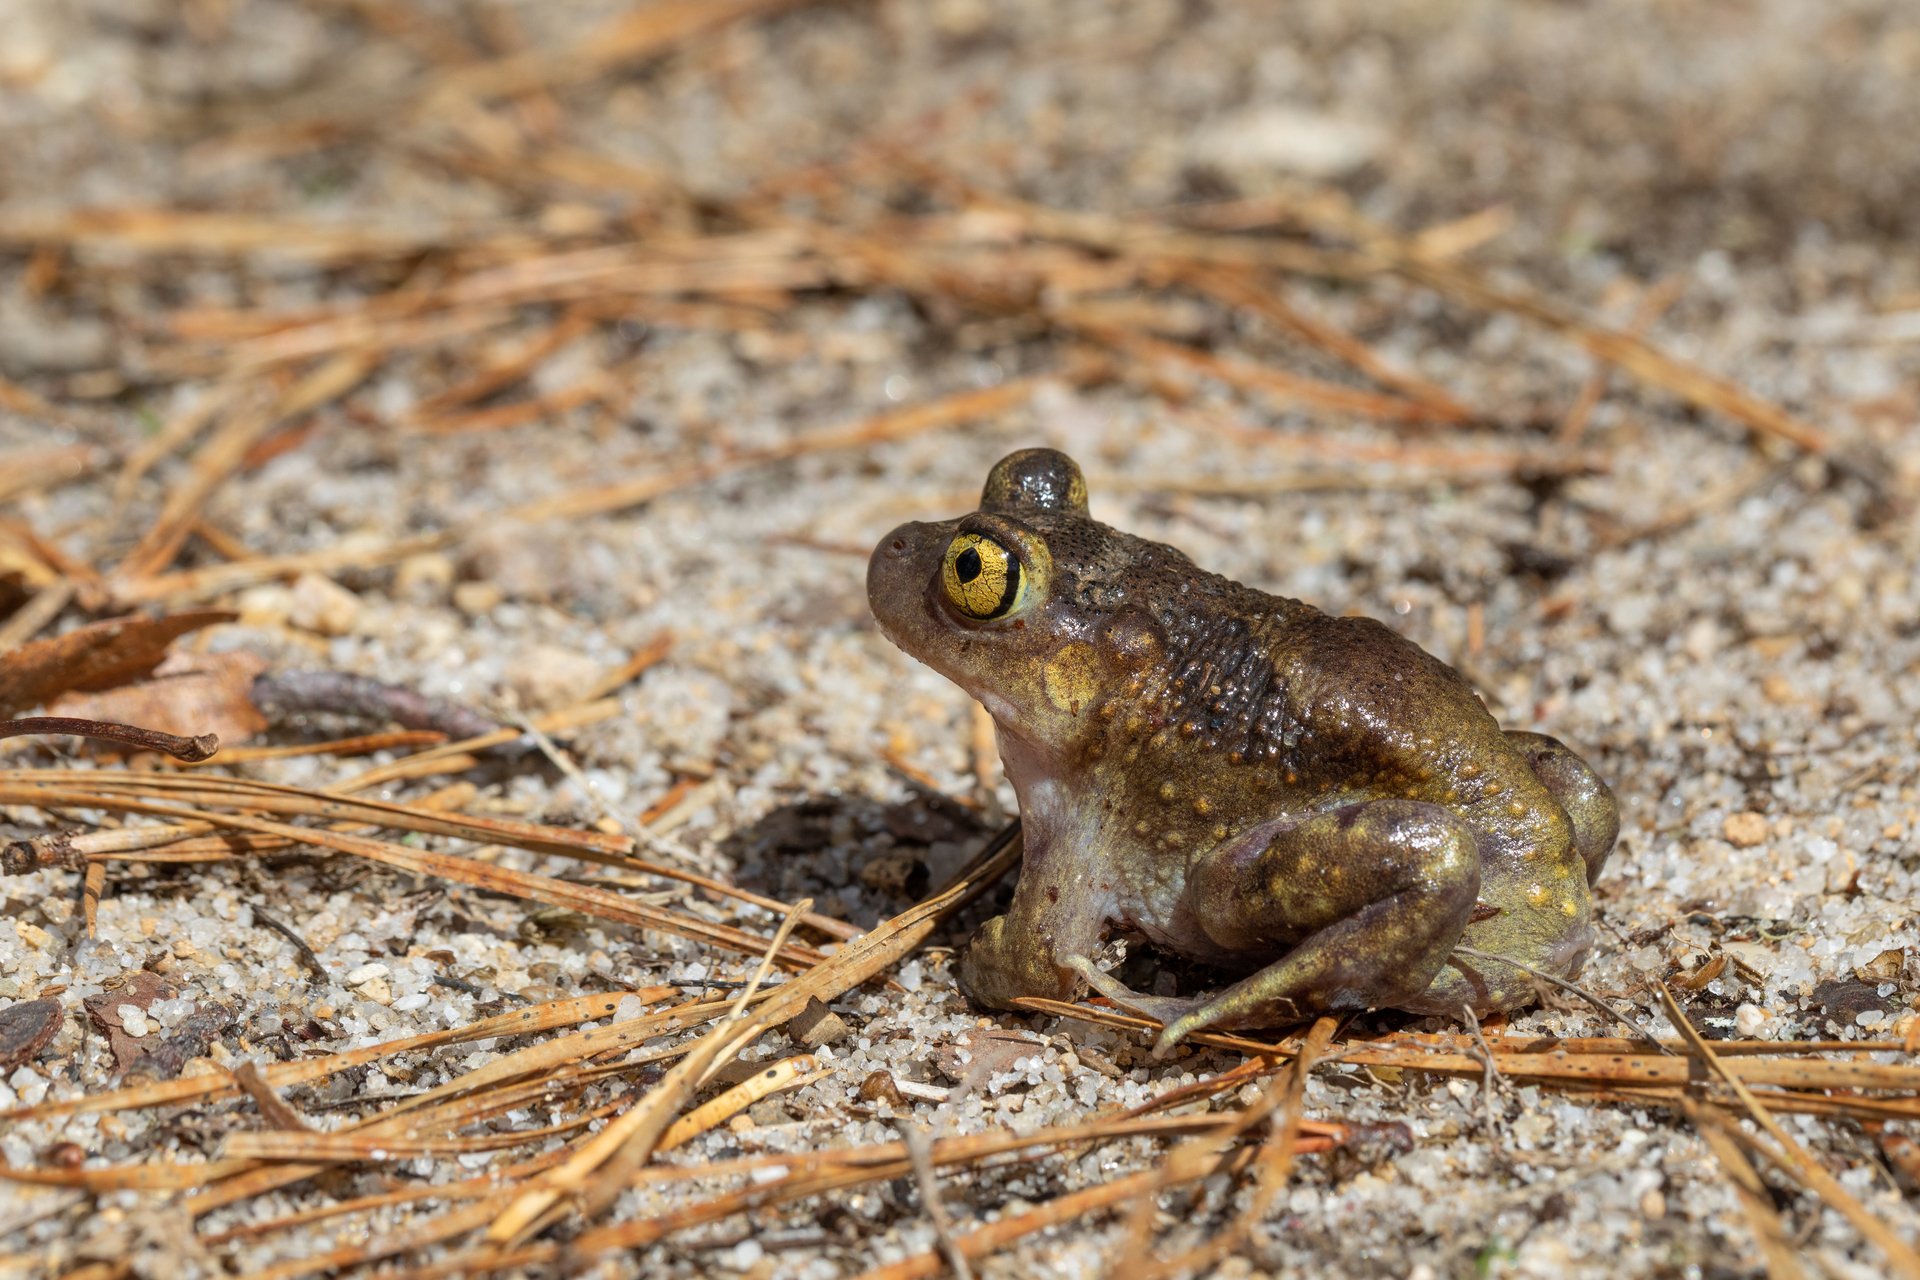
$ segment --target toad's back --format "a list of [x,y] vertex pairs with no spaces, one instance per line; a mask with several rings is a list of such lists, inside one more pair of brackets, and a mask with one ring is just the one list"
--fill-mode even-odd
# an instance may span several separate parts
[[1128,714],[1109,714],[1119,736],[1135,738],[1140,751],[1127,768],[1219,795],[1242,827],[1278,815],[1391,796],[1444,805],[1475,825],[1487,855],[1506,862],[1553,860],[1567,853],[1571,834],[1561,807],[1467,682],[1452,668],[1372,618],[1332,617],[1300,602],[1265,593],[1190,567],[1184,585],[1167,592],[1168,573],[1142,574],[1129,602],[1151,617],[1159,658],[1142,679],[1112,693]]

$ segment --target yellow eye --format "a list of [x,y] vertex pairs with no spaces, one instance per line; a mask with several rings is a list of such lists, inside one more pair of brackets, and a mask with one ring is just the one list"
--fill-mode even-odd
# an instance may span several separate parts
[[1000,616],[1014,607],[1023,595],[1023,578],[1020,560],[997,542],[980,534],[962,533],[950,545],[943,560],[942,579],[949,600],[967,616],[983,620]]

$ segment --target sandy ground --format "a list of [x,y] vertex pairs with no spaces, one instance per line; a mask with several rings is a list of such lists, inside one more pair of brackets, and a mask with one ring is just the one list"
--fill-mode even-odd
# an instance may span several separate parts
[[[1624,835],[1598,892],[1602,935],[1589,986],[1658,1028],[1651,983],[1730,957],[1689,1010],[1713,1036],[1870,1038],[1905,1032],[1918,1000],[1920,541],[1920,12],[1900,3],[1026,4],[941,0],[800,7],[552,95],[561,133],[715,199],[986,90],[989,98],[919,143],[925,158],[993,189],[1064,207],[1123,213],[1324,181],[1402,232],[1502,207],[1510,220],[1471,260],[1618,324],[1654,284],[1673,282],[1652,339],[1814,422],[1836,445],[1819,459],[1615,376],[1581,442],[1596,466],[1572,478],[1438,472],[1395,447],[1550,448],[1593,366],[1565,340],[1398,285],[1297,285],[1292,298],[1489,414],[1488,426],[1413,436],[1204,388],[1173,406],[1130,384],[1059,381],[989,423],[737,470],[611,515],[492,527],[449,550],[339,577],[345,602],[270,583],[228,599],[247,614],[211,646],[383,677],[504,713],[567,705],[602,671],[669,631],[672,655],[622,694],[624,714],[569,738],[578,780],[527,756],[478,772],[483,806],[557,823],[632,817],[685,777],[704,778],[663,830],[674,857],[868,925],[959,864],[1013,807],[997,769],[978,770],[966,697],[881,639],[863,600],[864,551],[898,519],[962,511],[1002,451],[1046,442],[1082,460],[1097,515],[1265,589],[1384,619],[1471,674],[1503,721],[1577,743],[1620,793]],[[587,29],[610,5],[378,6],[267,1],[187,5],[27,0],[0,42],[0,215],[99,205],[188,206],[401,227],[569,216],[436,156],[475,142],[382,116],[382,95],[445,49],[539,47]],[[256,554],[449,528],[542,496],[858,420],[894,405],[1060,367],[1050,342],[1002,325],[954,321],[885,290],[804,295],[769,332],[608,323],[540,368],[545,393],[617,367],[617,396],[503,430],[429,436],[394,426],[460,362],[444,352],[397,359],[292,446],[220,487],[207,516]],[[44,872],[7,883],[0,999],[63,983],[71,1003],[159,957],[187,996],[239,1011],[216,1057],[293,1055],[309,1021],[329,1049],[462,1022],[521,998],[742,975],[743,963],[678,940],[585,922],[530,928],[527,904],[324,860],[118,874],[85,943],[70,875]],[[1368,1169],[1306,1159],[1255,1241],[1219,1275],[1756,1275],[1761,1264],[1727,1181],[1686,1123],[1661,1109],[1331,1067],[1308,1085],[1312,1116],[1407,1124],[1413,1149]],[[1151,1063],[1128,1038],[1042,1017],[980,1017],[954,991],[949,960],[983,906],[897,972],[903,992],[848,995],[828,1077],[688,1146],[682,1160],[1058,1122],[1225,1069],[1228,1053]],[[0,373],[106,421],[91,438],[0,412],[0,448],[139,438],[215,383],[166,370],[143,311],[348,299],[367,277],[267,251],[241,260],[180,254],[161,278],[86,248],[68,286],[29,291],[30,251],[0,244]],[[934,1238],[917,1189],[903,1181],[679,1236],[594,1273],[840,1276],[927,1249]],[[0,1251],[132,1260],[137,1275],[239,1272],[395,1228],[415,1209],[202,1252],[157,1197],[123,1192],[0,1238]],[[121,500],[109,472],[20,499],[13,512],[82,563],[108,565],[132,546],[184,469],[171,457]],[[105,1164],[209,1148],[234,1121],[228,1104],[175,1116],[88,1118],[0,1130],[0,1154],[17,1166],[68,1140]],[[946,1182],[948,1210],[962,1226],[1141,1167],[1166,1148],[1137,1140]],[[1022,1031],[1031,1049],[944,1100],[877,1109],[856,1096],[872,1070],[948,1087],[960,1038],[985,1027]],[[1909,1240],[1920,1216],[1856,1125],[1786,1121]],[[0,1081],[0,1106],[108,1087],[112,1062],[76,1015],[44,1058]],[[1027,1241],[978,1268],[988,1276],[1098,1273],[1121,1228],[1099,1215]],[[398,1181],[447,1180],[486,1166],[477,1156],[359,1172],[208,1217],[204,1232]],[[1886,1263],[1806,1194],[1776,1197],[1817,1270],[1866,1279]],[[296,1095],[313,1112],[417,1090],[485,1058],[483,1045]],[[253,148],[248,128],[357,107],[369,118],[322,146]],[[1220,1179],[1166,1206],[1170,1246],[1217,1229],[1242,1192]],[[1334,377],[1331,361],[1202,314],[1197,336]],[[1563,1036],[1615,1033],[1579,1004],[1514,1017],[1511,1029]],[[314,983],[256,909],[296,926],[333,975]],[[696,1192],[670,1183],[623,1198],[620,1215],[654,1214]],[[323,786],[343,765],[299,760],[258,775]],[[889,752],[974,809],[935,803],[882,757]],[[1325,467],[1323,442],[1379,446],[1380,460]],[[0,1224],[28,1201],[0,1190]]]

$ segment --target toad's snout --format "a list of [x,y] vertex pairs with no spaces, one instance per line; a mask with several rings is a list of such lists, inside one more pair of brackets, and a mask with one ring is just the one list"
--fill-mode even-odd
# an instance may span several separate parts
[[869,599],[878,603],[879,594],[902,575],[921,541],[922,524],[910,522],[896,528],[881,539],[870,556],[867,577]]
[[910,558],[925,526],[917,522],[908,522],[897,527],[882,539],[870,557],[869,578],[884,563]]
[[926,525],[914,521],[898,527],[881,539],[870,556],[867,574],[867,591],[870,607],[883,629],[891,634],[912,600],[918,597],[924,585],[925,571],[917,566],[919,554],[926,542]]

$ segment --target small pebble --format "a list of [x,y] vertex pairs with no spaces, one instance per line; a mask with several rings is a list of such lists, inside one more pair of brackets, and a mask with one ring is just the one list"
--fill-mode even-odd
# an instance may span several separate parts
[[72,1141],[63,1141],[50,1145],[43,1154],[43,1162],[50,1167],[60,1169],[77,1169],[85,1163],[87,1154],[84,1148]]
[[786,1028],[789,1037],[806,1048],[813,1049],[838,1041],[848,1035],[848,1028],[842,1019],[816,998],[811,998],[802,1012],[789,1021]]
[[504,600],[504,592],[496,585],[487,581],[471,581],[461,583],[454,587],[452,597],[455,606],[463,613],[472,618],[488,614]]
[[1767,822],[1764,816],[1758,813],[1747,811],[1729,815],[1722,824],[1723,837],[1736,847],[1745,848],[1753,847],[1765,840],[1767,833]]
[[574,705],[581,701],[602,675],[604,665],[583,654],[555,645],[537,645],[517,655],[508,672],[508,685],[518,697],[522,707],[531,710],[545,710]]
[[864,1078],[857,1094],[862,1101],[873,1102],[883,1101],[896,1108],[905,1108],[906,1101],[897,1083],[891,1074],[885,1071],[874,1071]]
[[394,593],[401,598],[416,600],[435,600],[451,589],[457,570],[450,557],[436,552],[416,555],[403,560],[395,570]]
[[351,633],[359,617],[361,605],[358,597],[322,575],[310,573],[301,576],[293,585],[287,618],[296,627],[326,636],[339,636]]

